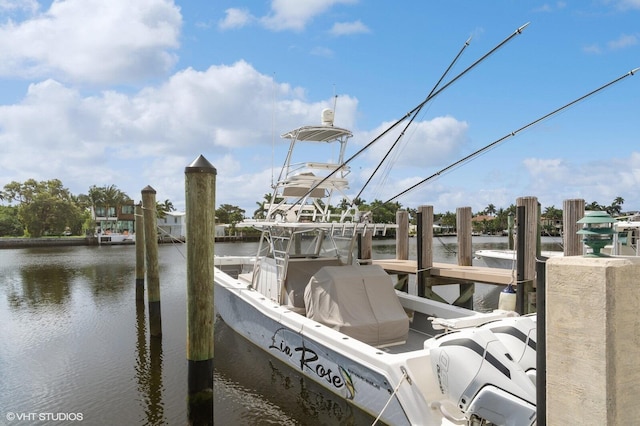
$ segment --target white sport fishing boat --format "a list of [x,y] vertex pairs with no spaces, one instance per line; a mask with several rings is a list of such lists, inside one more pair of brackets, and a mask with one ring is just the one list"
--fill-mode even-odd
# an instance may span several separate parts
[[622,256],[640,256],[640,214],[636,213],[612,224],[614,231],[612,244],[605,246],[602,250],[602,252],[609,255]]
[[[397,291],[392,278],[378,265],[365,264],[355,254],[358,238],[367,231],[380,235],[393,225],[371,223],[347,197],[349,168],[343,163],[347,140],[353,135],[349,130],[333,126],[333,111],[323,110],[323,125],[301,127],[284,134],[290,146],[282,171],[274,189],[265,220],[250,223],[262,231],[258,254],[246,257],[224,256],[215,258],[216,311],[230,327],[266,352],[388,425],[531,425],[536,423],[535,355],[536,337],[535,318],[502,311],[479,313]],[[318,148],[337,147],[337,160],[329,162],[307,162],[294,159],[299,145],[312,145]],[[332,213],[331,200],[345,199],[347,208],[339,213]],[[326,159],[326,154],[314,158]]]
[[[482,250],[478,250],[474,253],[476,257],[483,260],[488,267],[507,269],[516,269],[517,254],[515,250],[503,249],[484,249]],[[546,259],[554,257],[563,256],[563,251],[541,251],[540,256]]]

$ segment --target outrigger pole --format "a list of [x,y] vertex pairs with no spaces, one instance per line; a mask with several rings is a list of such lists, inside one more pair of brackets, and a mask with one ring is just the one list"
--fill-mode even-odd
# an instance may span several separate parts
[[450,81],[438,90],[432,93],[419,104],[390,126],[365,146],[346,160],[338,167],[314,185],[290,207],[287,211],[291,210],[294,206],[309,195],[314,190],[335,174],[336,172],[349,163],[394,128],[410,116],[418,111],[428,102],[435,97],[468,72],[508,42],[517,35],[521,34],[524,29],[530,24],[528,22],[520,27],[513,33],[476,61],[456,76]]
[[[419,106],[392,145],[378,164],[358,193],[353,199],[352,202],[360,197],[360,196],[384,162],[388,157],[397,144],[402,138],[408,128],[413,122],[425,104],[425,102]],[[470,43],[472,37],[469,37],[465,42],[463,46],[448,67],[434,86],[427,97],[427,99],[431,98],[442,81],[457,61],[463,52]]]
[[387,203],[392,201],[435,178],[459,165],[468,162],[481,154],[493,148],[507,139],[514,136],[520,132],[541,122],[579,102],[601,91],[627,77],[633,75],[640,70],[640,66],[586,94],[566,104],[515,130],[491,143],[444,168],[408,188],[386,201]]

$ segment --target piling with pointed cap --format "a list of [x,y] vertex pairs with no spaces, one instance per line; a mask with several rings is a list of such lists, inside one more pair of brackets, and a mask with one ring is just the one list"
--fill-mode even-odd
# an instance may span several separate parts
[[213,370],[214,348],[214,253],[215,221],[215,193],[216,169],[201,155],[185,169],[185,188],[187,233],[186,237],[187,249],[187,349],[188,371],[189,413],[190,419],[207,419],[213,416]]
[[144,236],[146,275],[149,313],[150,335],[153,337],[162,337],[162,332],[161,322],[160,291],[158,261],[157,222],[156,211],[156,191],[150,185],[141,190],[144,227]]

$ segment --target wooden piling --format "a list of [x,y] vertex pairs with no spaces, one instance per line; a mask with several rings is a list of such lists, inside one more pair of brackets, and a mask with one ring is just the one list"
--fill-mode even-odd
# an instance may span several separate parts
[[576,222],[584,217],[585,209],[585,200],[581,199],[569,199],[563,201],[563,248],[565,256],[574,256],[583,254],[583,245],[581,237],[576,233],[582,226]]
[[136,258],[136,300],[140,301],[144,301],[144,290],[145,264],[144,253],[145,253],[144,246],[144,224],[142,210],[142,204],[140,203],[135,206],[135,236],[136,242],[135,246]]
[[359,235],[358,242],[358,258],[360,264],[371,264],[372,256],[372,239],[373,235],[371,229],[366,229],[363,234]]
[[[456,221],[458,248],[457,255],[457,261],[459,266],[472,266],[473,253],[472,252],[472,214],[471,207],[461,207],[456,209]],[[460,295],[454,303],[455,305],[471,309],[473,308],[473,296],[475,288],[474,283],[459,283],[460,291]]]
[[201,155],[185,169],[185,187],[187,236],[187,341],[189,417],[195,423],[201,424],[213,419],[213,376],[214,354],[214,259],[215,215],[215,193],[216,169]]
[[511,250],[515,250],[514,241],[514,214],[510,212],[508,215],[508,231],[507,229],[508,237],[508,249]]
[[418,207],[417,216],[417,296],[424,297],[431,293],[431,289],[427,290],[427,280],[430,275],[430,271],[433,265],[433,206],[422,205]]
[[[396,233],[396,260],[408,260],[409,256],[409,216],[407,210],[398,210],[396,213],[396,222],[397,226]],[[407,274],[399,274],[398,279],[397,288],[405,292],[409,292],[408,284],[409,280]]]
[[518,308],[519,313],[529,313],[533,311],[532,303],[536,304],[530,297],[534,290],[534,282],[536,274],[536,256],[538,251],[539,231],[539,207],[537,197],[519,197],[516,201],[516,206],[524,209],[523,217],[516,218],[524,223],[518,224],[518,232],[517,236],[520,249],[517,254],[518,258],[518,262],[522,262],[522,273],[518,277],[518,284],[517,292],[520,291],[525,300],[518,300],[522,303]]
[[144,225],[145,261],[149,315],[150,333],[152,337],[162,337],[160,293],[158,259],[157,225],[156,208],[156,192],[150,185],[141,190],[142,198],[142,205]]

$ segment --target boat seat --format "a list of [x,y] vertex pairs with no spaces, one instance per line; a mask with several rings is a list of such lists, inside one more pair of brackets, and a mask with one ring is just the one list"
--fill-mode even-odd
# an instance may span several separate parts
[[339,267],[328,266],[320,269],[311,279],[304,295],[307,317],[372,346],[382,347],[406,343],[409,331],[409,319],[395,292],[392,279],[379,265],[362,266],[346,265]]
[[306,313],[304,298],[305,288],[314,274],[321,268],[325,266],[338,266],[342,265],[341,261],[337,258],[316,258],[305,257],[301,258],[290,258],[288,262],[287,273],[284,283],[285,298],[284,303],[289,309],[302,315]]
[[[348,183],[347,179],[334,177],[325,178],[320,176],[317,176],[310,172],[306,172],[297,175],[289,176],[286,180],[282,182],[284,187],[282,195],[286,197],[302,196],[308,193],[313,186],[315,187],[308,196],[314,198],[322,198],[326,196],[326,190],[334,190],[332,189],[343,190],[348,189]],[[317,186],[315,186],[322,181],[324,181]]]

